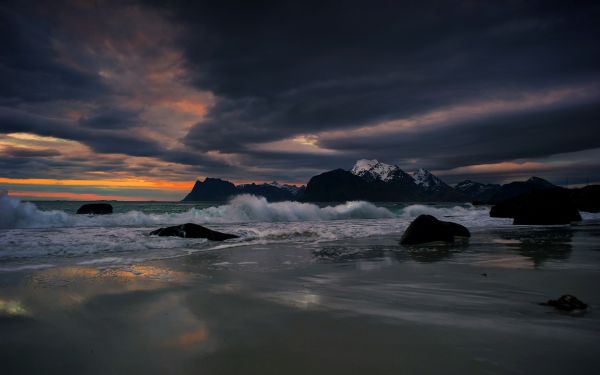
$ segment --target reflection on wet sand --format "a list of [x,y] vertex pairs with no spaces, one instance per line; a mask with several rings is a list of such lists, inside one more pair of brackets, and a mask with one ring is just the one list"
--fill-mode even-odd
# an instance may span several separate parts
[[348,246],[341,246],[324,246],[313,251],[313,255],[320,260],[339,262],[344,262],[362,259],[367,259],[384,258],[386,247],[376,245],[356,248],[351,248]]
[[[193,278],[189,273],[163,267],[159,265],[142,264],[116,268],[99,268],[79,266],[62,267],[39,270],[24,281],[29,299],[35,302],[27,309],[28,317],[36,318],[38,310],[45,310],[49,308],[56,311],[85,304],[99,296],[116,293],[121,294],[131,292],[139,292],[157,290],[173,283],[187,283]],[[46,293],[47,289],[53,289],[53,294]]]
[[[62,267],[46,269],[38,271],[31,280],[32,283],[58,285],[68,285],[75,282],[104,280],[105,281],[126,282],[131,285],[131,281],[139,280],[169,281],[184,281],[189,279],[189,274],[155,265],[143,264],[120,267],[112,267],[100,268],[80,266]],[[148,286],[144,282],[144,287]]]
[[19,317],[28,316],[29,314],[28,310],[27,310],[20,300],[10,300],[0,299],[0,317],[4,316],[11,317]]
[[445,260],[468,249],[470,242],[466,239],[460,239],[453,243],[434,242],[420,245],[409,246],[399,245],[397,238],[392,238],[389,244],[378,244],[356,243],[341,245],[324,245],[312,251],[313,256],[319,261],[330,262],[350,262],[352,263],[364,261],[368,262],[373,261],[388,261],[391,259],[401,262],[411,259],[419,263],[430,263]]
[[572,250],[571,240],[572,242],[573,232],[571,228],[554,228],[550,230],[513,231],[502,231],[498,232],[498,236],[505,241],[504,245],[511,249],[515,250],[522,256],[533,261],[534,268],[539,268],[545,261],[564,261],[568,259]]
[[468,240],[460,240],[453,243],[445,243],[439,242],[426,244],[415,246],[408,246],[404,247],[407,254],[415,261],[421,263],[430,263],[437,262],[448,259],[452,256],[468,249],[469,245]]
[[164,343],[168,347],[173,347],[181,349],[186,349],[200,345],[208,340],[208,329],[204,326],[189,332],[185,332],[171,339],[169,339]]

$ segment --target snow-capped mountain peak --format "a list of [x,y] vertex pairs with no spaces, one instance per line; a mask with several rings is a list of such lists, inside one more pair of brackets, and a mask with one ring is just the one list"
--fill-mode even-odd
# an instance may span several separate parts
[[351,173],[361,177],[365,177],[366,176],[386,182],[391,180],[395,178],[398,174],[402,172],[398,166],[382,163],[375,159],[370,160],[368,159],[361,159],[356,162],[354,166],[351,170]]
[[272,182],[267,184],[265,184],[271,186],[286,190],[292,193],[292,194],[296,194],[300,189],[300,187],[294,185],[284,184],[280,184],[279,182],[275,181]]
[[375,167],[376,165],[380,164],[378,160],[374,159],[359,159],[361,160],[357,160],[351,171],[353,174],[357,174],[363,173],[369,171]]
[[480,190],[486,185],[479,183],[468,179],[457,183],[454,188],[460,191],[466,191],[471,189],[475,189]]
[[427,170],[423,168],[420,168],[412,174],[414,180],[416,185],[420,186],[426,190],[435,190],[440,187],[444,185],[444,182]]

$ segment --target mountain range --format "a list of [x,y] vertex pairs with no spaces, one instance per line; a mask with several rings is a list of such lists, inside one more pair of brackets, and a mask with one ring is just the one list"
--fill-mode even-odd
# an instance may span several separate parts
[[499,185],[488,185],[465,180],[454,187],[450,186],[427,170],[422,168],[411,174],[404,171],[396,165],[390,165],[374,160],[361,159],[350,170],[338,169],[320,174],[311,178],[301,199],[305,201],[337,201],[363,199],[371,201],[426,202],[447,201],[468,201],[485,199],[499,188]]
[[182,201],[226,201],[232,196],[243,194],[252,194],[265,197],[270,201],[282,201],[291,200],[311,202],[320,202],[358,200],[407,202],[438,202],[443,201],[493,203],[536,189],[556,187],[549,182],[537,177],[532,177],[526,181],[513,182],[506,185],[488,184],[467,180],[451,186],[427,170],[422,168],[412,173],[407,173],[396,165],[390,165],[374,160],[361,159],[349,170],[337,169],[320,174],[311,178],[306,186],[301,187],[274,182],[259,184],[246,184],[236,185],[228,181],[216,178],[207,178],[203,181],[196,181],[192,190]]
[[197,181],[191,191],[182,201],[225,201],[233,196],[243,194],[251,194],[259,196],[263,196],[270,201],[279,201],[298,200],[304,193],[304,186],[299,187],[292,185],[284,184],[280,184],[276,182],[260,184],[247,184],[235,185],[228,181],[217,178],[211,178],[207,177],[204,181]]

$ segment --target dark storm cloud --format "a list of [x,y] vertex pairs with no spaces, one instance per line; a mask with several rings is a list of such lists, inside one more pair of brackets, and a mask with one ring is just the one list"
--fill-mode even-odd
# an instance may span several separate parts
[[25,2],[6,2],[0,5],[0,99],[3,103],[41,102],[64,99],[83,100],[97,99],[109,91],[95,72],[86,71],[80,67],[71,66],[60,60],[53,46],[54,27],[48,18],[35,7]]
[[[296,2],[288,1],[154,1],[141,2],[6,2],[0,5],[0,133],[25,132],[78,141],[98,152],[150,157],[166,166],[161,172],[211,175],[236,179],[270,179],[305,181],[314,174],[337,167],[350,168],[356,159],[367,157],[398,163],[404,168],[451,169],[467,165],[536,158],[599,147],[600,98],[597,89],[556,99],[556,103],[534,104],[518,111],[510,107],[491,113],[477,113],[480,103],[501,101],[558,91],[577,92],[579,87],[600,87],[600,49],[596,46],[600,31],[600,4],[589,2],[541,1],[478,2],[474,1],[343,1]],[[0,161],[0,175],[41,175],[52,169],[74,174],[87,170],[161,173],[154,165],[90,164],[90,160],[55,160],[50,150],[5,150]],[[475,116],[465,116],[448,122],[385,133],[375,130],[359,137],[343,134],[351,130],[384,122],[424,116],[441,109],[472,105]],[[300,136],[312,136],[324,150],[271,148],[264,144]],[[182,136],[189,123],[164,111],[209,108],[206,117]],[[595,164],[584,163],[580,174],[590,171],[600,176]],[[199,92],[210,93],[211,100],[195,98]]]
[[[188,165],[190,173],[218,175],[226,174],[234,176],[244,169],[240,166],[232,165],[210,157],[201,152],[185,150],[167,149],[157,141],[136,134],[124,121],[133,122],[129,125],[134,128],[137,118],[132,111],[100,111],[96,116],[76,121],[57,120],[12,109],[0,107],[0,117],[1,131],[6,133],[15,132],[23,132],[77,141],[82,143],[99,153],[154,157],[166,162]],[[141,175],[154,174],[158,177],[163,177],[170,172],[153,173],[150,169],[126,167],[122,162],[111,164],[104,161],[99,164],[88,158],[69,157],[70,161],[52,161],[39,156],[55,156],[56,150],[44,150],[38,151],[19,148],[5,148],[3,154],[9,158],[10,162],[6,161],[0,165],[0,169],[14,177],[15,169],[19,170],[18,175],[30,173],[31,170],[36,170],[38,174],[46,174],[46,164],[50,163],[53,169],[65,169],[60,173],[77,172],[86,168],[101,171],[127,170]],[[119,122],[123,126],[111,127],[113,121]],[[89,127],[89,122],[98,122],[93,125],[101,128]],[[23,164],[27,164],[27,168],[23,168]]]
[[464,165],[494,163],[517,158],[537,158],[560,153],[567,153],[600,147],[600,102],[594,102],[575,107],[512,115],[502,115],[480,120],[473,120],[452,126],[431,129],[422,131],[416,130],[393,134],[375,134],[371,136],[340,138],[333,138],[320,142],[323,147],[362,153],[370,156],[376,150],[377,154],[401,164],[416,158],[419,166],[435,169],[449,169]]
[[[486,171],[477,173],[477,180],[481,182],[499,182],[499,183],[525,180],[532,176],[541,176],[551,182],[558,185],[565,185],[599,183],[596,171],[600,170],[600,163],[594,160],[583,162],[579,162],[554,166],[547,168],[530,169],[507,171]],[[450,184],[454,184],[464,180],[473,178],[473,172],[462,172],[441,176],[444,181]],[[600,158],[600,151],[596,155]]]
[[[492,100],[524,91],[540,91],[560,86],[600,82],[600,52],[596,45],[600,29],[598,5],[574,2],[415,2],[370,2],[241,2],[195,3],[181,8],[177,20],[188,28],[181,41],[198,87],[215,92],[218,100],[205,121],[192,129],[186,139],[187,144],[202,150],[248,152],[248,144],[278,140],[296,135],[360,126],[418,114],[437,107],[484,99]],[[506,144],[506,157],[520,157],[524,150],[519,146]],[[475,148],[478,140],[473,137]]]
[[27,132],[45,136],[49,136],[82,142],[98,152],[107,153],[122,153],[135,156],[159,156],[164,152],[164,148],[157,142],[127,131],[87,129],[83,127],[77,127],[75,123],[64,120],[57,120],[12,109],[0,107],[0,117],[1,131],[5,133],[14,132]]
[[[127,167],[123,163],[94,160],[66,160],[37,156],[21,156],[0,154],[0,170],[4,172],[3,177],[18,178],[54,178],[58,179],[73,178],[81,178],[92,166],[94,171],[109,171],[125,169]],[[33,170],[37,171],[35,175],[30,172]]]
[[85,127],[103,129],[124,129],[134,127],[140,125],[141,121],[139,116],[141,111],[127,108],[116,108],[111,107],[107,108],[98,108],[91,113],[83,116],[79,120],[79,124]]
[[23,158],[34,157],[52,157],[61,155],[60,151],[53,149],[31,149],[20,147],[7,147],[5,146],[1,153],[2,154],[11,157]]

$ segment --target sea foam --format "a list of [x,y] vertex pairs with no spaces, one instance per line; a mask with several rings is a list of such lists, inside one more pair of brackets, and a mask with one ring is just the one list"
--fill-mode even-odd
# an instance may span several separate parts
[[285,201],[272,203],[263,198],[252,195],[242,195],[234,197],[228,204],[202,209],[193,208],[182,213],[149,214],[137,211],[107,215],[90,216],[84,215],[70,215],[62,211],[41,211],[33,204],[8,196],[5,192],[0,195],[0,228],[6,229],[17,228],[78,227],[88,227],[143,226],[163,224],[180,224],[185,222],[206,223],[279,222],[360,219],[393,218],[395,214],[385,208],[379,207],[365,201],[354,201],[334,206],[320,207],[314,204]]
[[65,226],[71,221],[68,214],[62,211],[40,211],[33,203],[23,202],[16,198],[8,196],[7,191],[0,191],[0,228],[6,229],[15,228],[40,227]]

